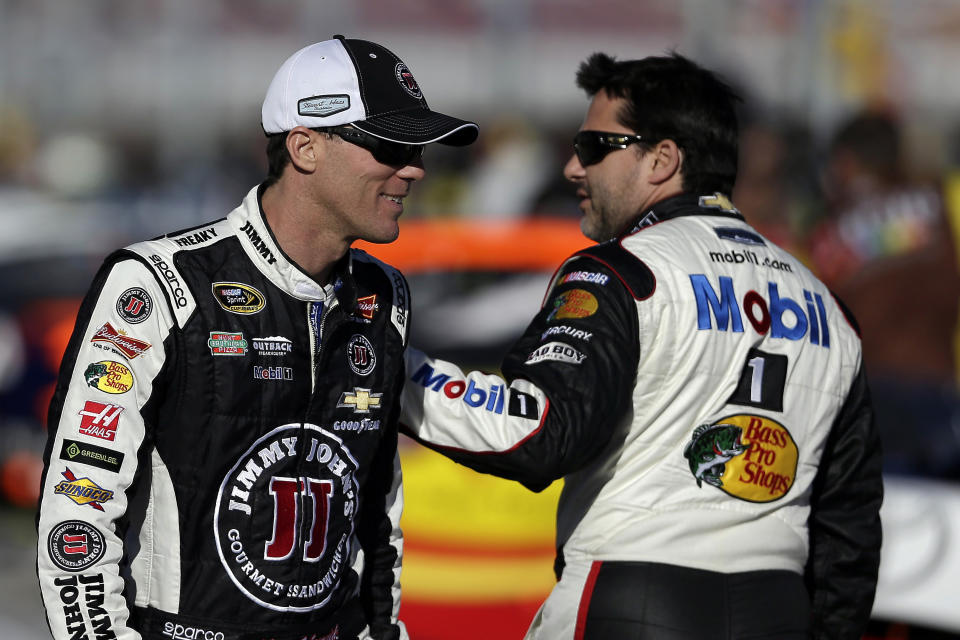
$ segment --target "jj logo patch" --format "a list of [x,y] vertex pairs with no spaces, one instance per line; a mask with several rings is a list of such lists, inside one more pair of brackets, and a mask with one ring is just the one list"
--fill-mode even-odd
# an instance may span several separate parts
[[349,364],[352,370],[358,375],[365,376],[371,373],[374,369],[376,365],[376,356],[371,342],[364,336],[360,334],[356,334],[351,337],[347,347],[347,355]]
[[105,551],[105,544],[104,537],[98,529],[89,523],[78,520],[68,520],[60,523],[53,528],[48,537],[48,551],[50,559],[58,567],[69,572],[79,572],[93,565],[101,559]]
[[144,289],[137,287],[126,289],[117,300],[116,309],[117,313],[122,319],[131,324],[138,324],[148,319],[151,314],[153,306],[152,299]]

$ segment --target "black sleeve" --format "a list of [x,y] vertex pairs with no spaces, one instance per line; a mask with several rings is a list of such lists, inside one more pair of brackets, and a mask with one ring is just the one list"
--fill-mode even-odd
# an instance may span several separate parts
[[[461,448],[433,447],[450,458],[476,470],[519,481],[534,491],[541,491],[557,479],[584,467],[604,448],[630,408],[639,355],[639,333],[634,292],[646,287],[652,292],[652,276],[642,263],[631,257],[642,275],[640,283],[600,258],[582,255],[569,259],[559,271],[541,309],[505,358],[501,369],[510,387],[506,402],[508,415],[520,418],[542,417],[527,436],[507,450],[478,452]],[[539,406],[535,397],[516,388],[515,380],[527,380],[545,395],[545,406]]]
[[883,496],[880,441],[874,418],[866,376],[861,366],[828,438],[813,490],[809,523],[810,551],[805,578],[811,595],[813,639],[859,639],[869,619],[876,587],[882,536],[879,513]]

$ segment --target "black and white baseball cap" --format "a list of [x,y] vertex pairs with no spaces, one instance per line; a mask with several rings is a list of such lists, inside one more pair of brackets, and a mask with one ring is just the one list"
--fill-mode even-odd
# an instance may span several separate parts
[[389,141],[410,144],[440,143],[457,146],[469,145],[478,137],[477,124],[430,110],[419,86],[407,66],[391,51],[375,43],[336,35],[333,39],[310,45],[296,52],[284,62],[269,85],[262,107],[262,126],[266,134],[282,133],[300,125],[310,128],[349,124],[371,135]]

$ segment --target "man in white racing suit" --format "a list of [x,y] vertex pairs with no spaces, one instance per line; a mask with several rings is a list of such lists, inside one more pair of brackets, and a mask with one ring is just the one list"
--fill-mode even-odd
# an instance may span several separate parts
[[824,285],[797,260],[752,229],[730,200],[737,164],[735,94],[713,74],[679,55],[622,61],[596,53],[579,68],[578,83],[592,99],[564,175],[578,187],[584,234],[600,243],[573,255],[558,268],[540,311],[502,362],[502,376],[471,373],[408,348],[401,421],[413,438],[474,469],[514,479],[537,491],[564,478],[557,518],[557,583],[526,633],[529,640],[799,638],[859,638],[871,611],[879,560],[882,489],[879,449],[855,321]]

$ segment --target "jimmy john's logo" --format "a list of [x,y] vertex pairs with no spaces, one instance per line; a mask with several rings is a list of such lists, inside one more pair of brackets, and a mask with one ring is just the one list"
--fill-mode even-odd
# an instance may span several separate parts
[[131,324],[138,324],[148,319],[151,314],[153,306],[153,301],[149,294],[143,289],[138,287],[128,289],[121,294],[116,303],[116,309],[117,313],[122,319]]
[[57,591],[62,608],[63,621],[66,627],[66,636],[72,639],[111,640],[117,637],[113,629],[110,614],[104,606],[106,593],[103,574],[99,573],[70,575],[54,578],[53,585]]
[[350,567],[351,556],[350,547],[358,505],[359,489],[356,477],[358,464],[348,447],[337,435],[314,424],[294,423],[278,427],[254,442],[239,458],[223,478],[214,515],[216,544],[222,565],[235,587],[256,605],[276,611],[307,612],[323,607],[337,590],[341,580]]
[[781,424],[771,419],[753,415],[733,415],[716,422],[697,427],[684,450],[691,471],[699,486],[706,482],[734,497],[753,502],[771,502],[784,496],[792,487],[796,477],[798,449],[789,431]]
[[84,374],[86,383],[91,387],[110,394],[120,394],[125,393],[133,387],[134,381],[132,372],[127,366],[115,361],[101,361],[87,365]]
[[257,313],[263,309],[266,303],[265,296],[257,289],[247,284],[227,282],[212,283],[212,291],[215,298],[222,308],[227,311],[235,314],[248,315]]
[[65,479],[57,484],[54,490],[55,494],[63,495],[78,505],[88,505],[99,511],[104,511],[102,504],[113,499],[114,492],[100,486],[88,477],[78,478],[68,467],[62,474]]
[[584,318],[592,315],[598,310],[598,301],[592,293],[582,289],[573,289],[562,293],[553,299],[553,308],[546,320],[550,321],[569,318]]
[[356,334],[351,337],[347,347],[347,357],[350,368],[358,375],[365,376],[371,373],[374,369],[376,365],[376,357],[372,343],[366,337],[361,334]]
[[86,522],[78,520],[70,520],[59,523],[51,530],[47,542],[49,557],[57,567],[69,572],[79,572],[99,561],[105,551],[105,541],[103,536],[97,528]]

